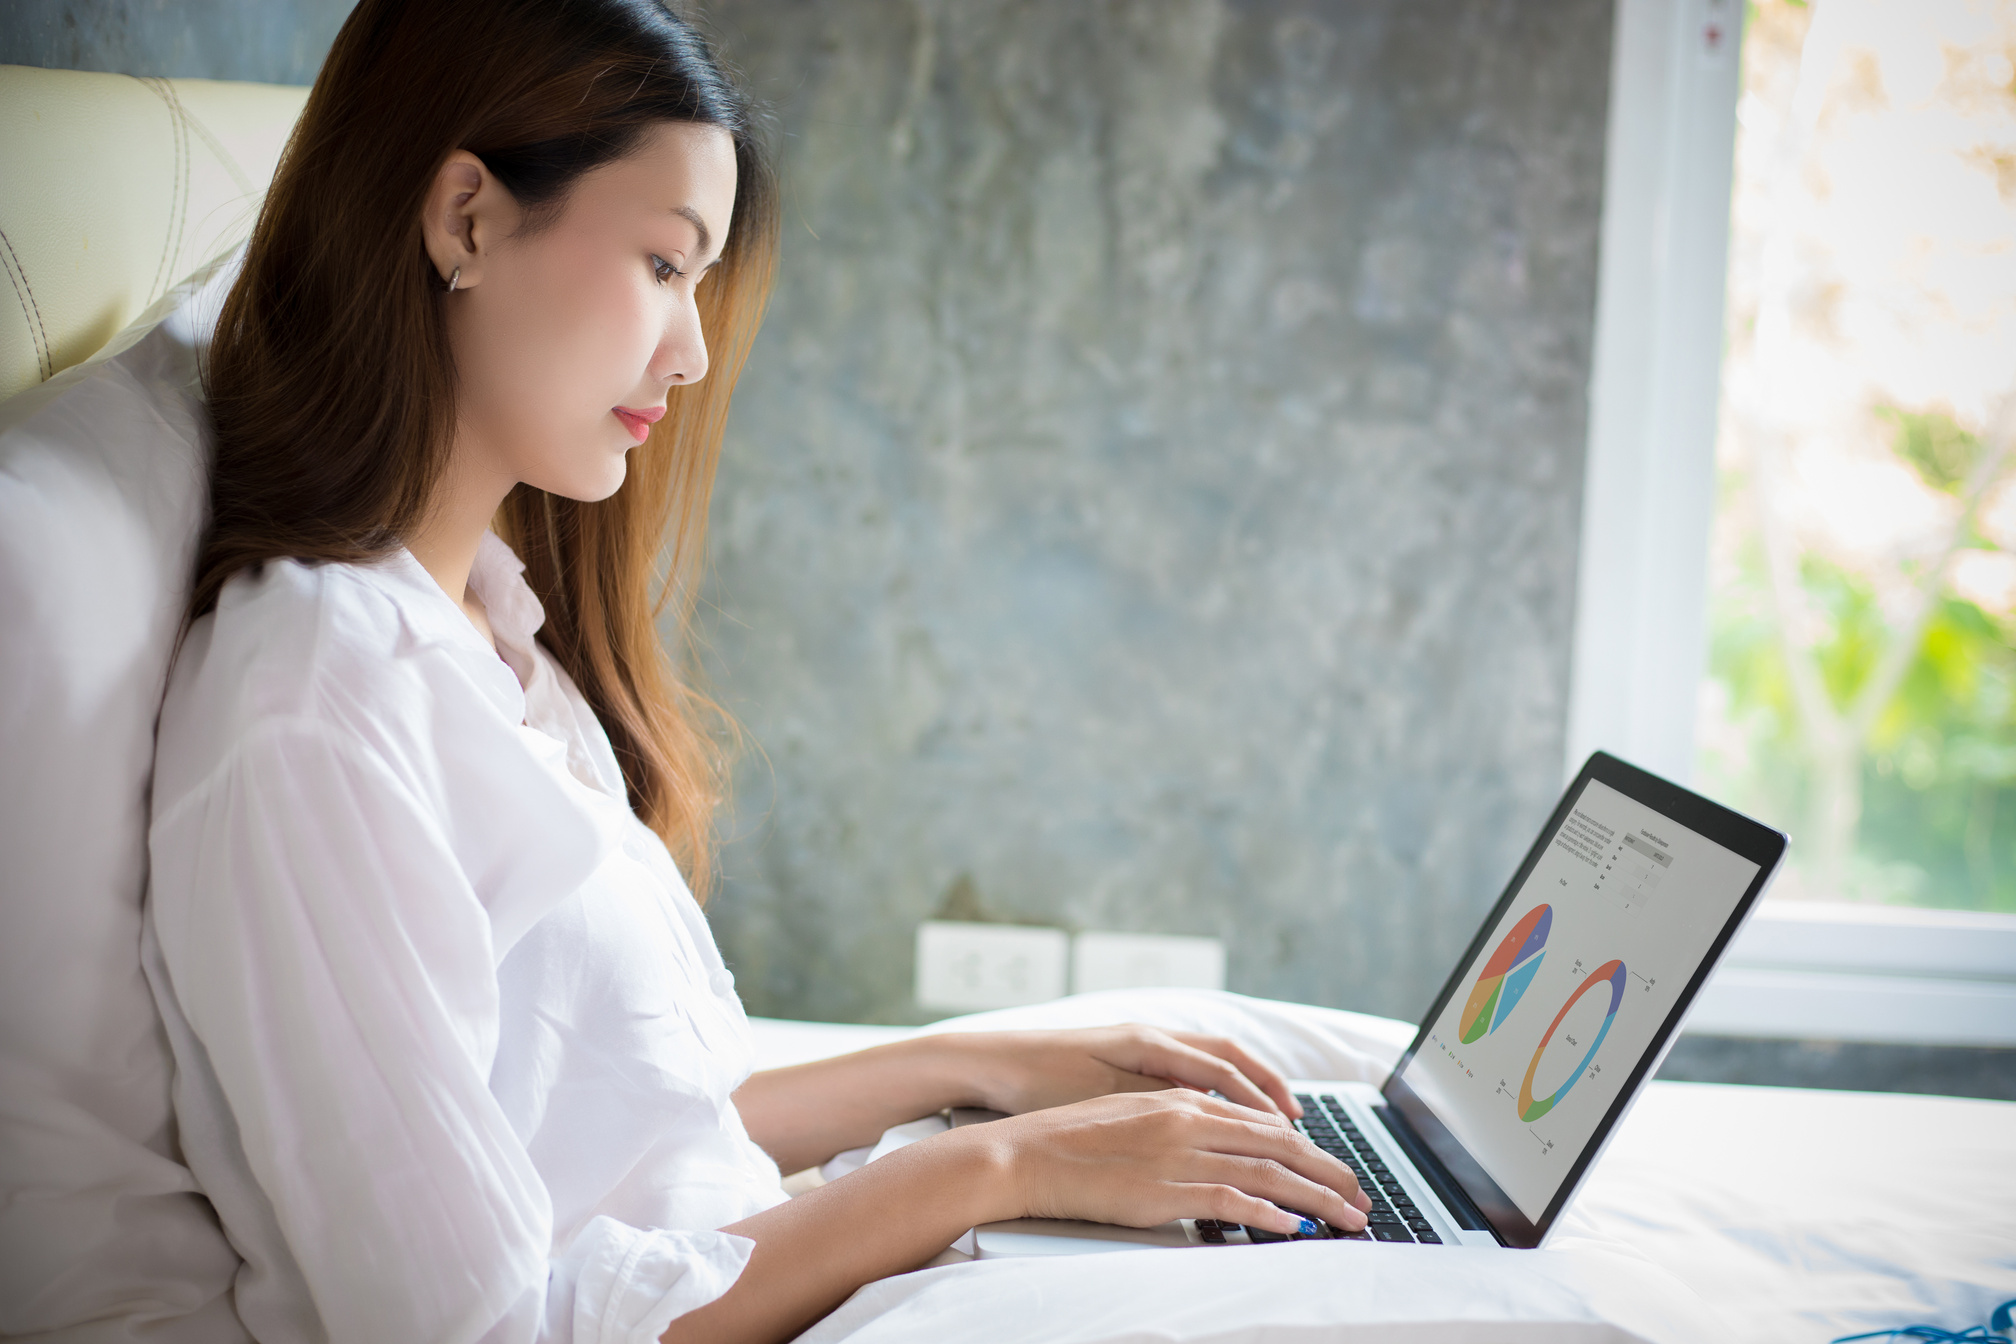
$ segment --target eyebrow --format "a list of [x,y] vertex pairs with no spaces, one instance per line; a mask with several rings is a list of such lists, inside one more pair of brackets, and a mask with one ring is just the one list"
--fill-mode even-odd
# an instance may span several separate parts
[[698,236],[698,250],[703,254],[710,250],[711,233],[706,223],[699,213],[690,206],[681,205],[670,208],[669,213],[679,216],[689,221],[696,229]]

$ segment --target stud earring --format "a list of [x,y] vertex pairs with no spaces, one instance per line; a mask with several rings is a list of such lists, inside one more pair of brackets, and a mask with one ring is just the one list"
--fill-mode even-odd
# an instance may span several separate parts
[[451,293],[455,292],[459,281],[460,269],[458,265],[452,272],[447,285],[447,292]]

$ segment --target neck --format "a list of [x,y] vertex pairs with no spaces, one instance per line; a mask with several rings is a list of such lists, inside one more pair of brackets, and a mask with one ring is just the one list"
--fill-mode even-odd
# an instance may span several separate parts
[[462,609],[486,640],[491,639],[487,616],[480,601],[468,590],[469,576],[483,536],[514,482],[469,468],[470,454],[453,451],[425,519],[406,540],[407,549],[442,589]]

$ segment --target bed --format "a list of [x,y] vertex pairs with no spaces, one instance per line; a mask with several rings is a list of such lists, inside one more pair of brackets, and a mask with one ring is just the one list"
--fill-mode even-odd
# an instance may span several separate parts
[[[1331,1243],[1199,1251],[1175,1278],[1162,1251],[962,1264],[964,1256],[866,1290],[805,1338],[818,1344],[918,1339],[1123,1341],[1144,1340],[1446,1341],[1700,1339],[1789,1344],[1926,1321],[1956,1330],[1985,1323],[1993,1306],[2016,1295],[2016,1102],[1654,1081],[1634,1108],[1548,1249],[1514,1255],[1468,1254],[1461,1273],[1450,1273],[1447,1249]],[[1298,1075],[1379,1078],[1413,1036],[1411,1025],[1363,1015],[1192,992],[1135,990],[959,1018],[924,1029],[753,1020],[765,1067],[833,1054],[924,1031],[1141,1021],[1228,1031]],[[1175,1318],[1138,1305],[1164,1300],[1173,1277],[1189,1302]]]

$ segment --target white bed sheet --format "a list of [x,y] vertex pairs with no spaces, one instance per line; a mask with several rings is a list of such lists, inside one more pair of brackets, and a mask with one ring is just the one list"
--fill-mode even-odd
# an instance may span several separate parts
[[[943,1266],[871,1285],[803,1338],[809,1344],[1046,1339],[1101,1344],[1129,1341],[1404,1341],[1412,1343],[1710,1339],[1785,1344],[1925,1321],[1956,1329],[1984,1322],[1994,1303],[2016,1296],[2016,1104],[1915,1096],[1654,1082],[1626,1122],[1547,1251],[1520,1254],[1339,1244],[1241,1248],[1186,1255],[1157,1251]],[[1121,991],[948,1020],[921,1031],[1100,1024],[1131,1020],[1232,1034],[1293,1075],[1378,1080],[1414,1033],[1411,1025],[1365,1015],[1189,991]],[[914,1034],[918,1029],[754,1019],[760,1068],[823,1057]]]

